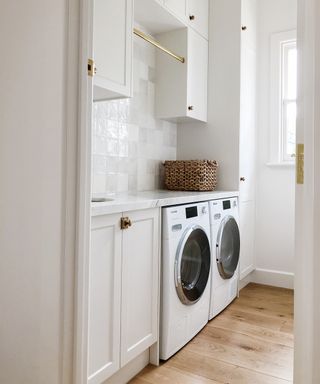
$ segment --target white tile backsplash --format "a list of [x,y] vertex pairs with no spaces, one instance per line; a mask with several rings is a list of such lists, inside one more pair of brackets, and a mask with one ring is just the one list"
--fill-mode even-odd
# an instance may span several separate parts
[[95,103],[93,110],[93,129],[92,152],[93,179],[92,183],[93,193],[106,193],[151,190],[162,187],[162,164],[164,160],[176,159],[177,129],[176,124],[156,119],[155,114],[155,48],[136,37],[134,44],[133,98]]

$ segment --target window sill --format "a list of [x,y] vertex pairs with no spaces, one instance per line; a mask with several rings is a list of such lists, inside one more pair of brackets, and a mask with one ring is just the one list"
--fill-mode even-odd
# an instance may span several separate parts
[[265,165],[271,168],[295,168],[295,162],[269,162]]

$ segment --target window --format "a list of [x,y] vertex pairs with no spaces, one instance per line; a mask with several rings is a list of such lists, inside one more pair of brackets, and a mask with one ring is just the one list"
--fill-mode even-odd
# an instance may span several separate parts
[[296,116],[297,105],[296,101],[297,95],[297,60],[296,31],[290,31],[272,35],[271,42],[271,99],[270,103],[271,129],[271,138],[270,142],[271,146],[270,157],[271,163],[282,164],[287,164],[294,163],[295,158]]
[[282,71],[281,78],[282,76],[281,109],[281,142],[282,146],[281,161],[292,161],[295,156],[296,117],[296,108],[297,86],[297,56],[296,41],[287,41],[282,43],[281,47]]

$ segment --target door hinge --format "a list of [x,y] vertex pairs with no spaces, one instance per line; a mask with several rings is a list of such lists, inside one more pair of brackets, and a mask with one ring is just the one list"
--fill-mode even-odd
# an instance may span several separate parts
[[94,77],[94,76],[97,72],[97,71],[94,60],[92,59],[88,59],[88,76],[93,77]]
[[121,220],[120,226],[122,230],[127,229],[132,226],[132,223],[130,219],[128,218],[130,217],[122,217]]
[[297,184],[304,184],[304,144],[297,144],[296,149],[296,176]]

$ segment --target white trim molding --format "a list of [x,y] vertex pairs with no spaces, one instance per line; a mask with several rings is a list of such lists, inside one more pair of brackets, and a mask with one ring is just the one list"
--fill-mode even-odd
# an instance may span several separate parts
[[256,270],[251,273],[250,278],[251,282],[261,284],[273,286],[282,288],[293,289],[294,287],[294,273],[287,272],[283,271],[270,270],[266,269],[261,269],[257,268]]
[[319,256],[320,250],[320,119],[319,107],[320,99],[320,25],[318,21],[320,17],[320,5],[318,0],[298,0],[298,108],[297,131],[297,143],[304,143],[304,185],[296,185],[296,216],[295,299],[295,339],[294,384],[309,384],[320,383],[320,281],[319,276],[320,260]]

